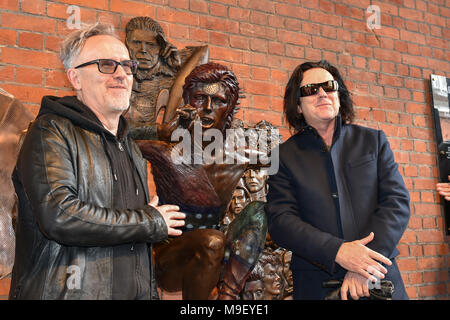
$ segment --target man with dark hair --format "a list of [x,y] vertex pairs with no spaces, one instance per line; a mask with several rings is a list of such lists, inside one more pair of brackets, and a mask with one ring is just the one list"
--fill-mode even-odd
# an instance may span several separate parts
[[351,124],[354,114],[350,95],[338,70],[325,61],[303,63],[295,69],[287,85],[284,100],[284,110],[290,126],[296,133],[279,147],[279,172],[268,179],[269,189],[265,208],[271,237],[280,246],[293,252],[291,267],[294,285],[294,299],[324,299],[327,289],[322,287],[322,283],[331,279],[343,279],[340,296],[346,300],[349,292],[353,299],[368,297],[370,284],[385,278],[395,285],[394,299],[404,299],[408,298],[395,258],[400,253],[396,247],[407,225],[410,216],[409,195],[386,137],[382,131]]

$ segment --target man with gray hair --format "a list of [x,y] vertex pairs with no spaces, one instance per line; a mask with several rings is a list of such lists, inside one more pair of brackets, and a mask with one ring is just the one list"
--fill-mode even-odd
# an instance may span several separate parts
[[19,211],[16,228],[16,252],[9,299],[146,299],[157,298],[152,261],[152,243],[164,240],[169,236],[178,236],[182,232],[176,228],[184,225],[184,214],[180,212],[178,206],[167,204],[159,206],[157,196],[150,201],[147,184],[147,167],[138,147],[128,135],[128,125],[122,114],[128,108],[134,74],[138,63],[130,58],[126,47],[115,35],[110,25],[96,24],[72,33],[62,44],[61,58],[76,95],[63,97],[45,96],[42,100],[41,108],[37,117],[32,123],[24,140],[13,175],[13,181],[19,201]]

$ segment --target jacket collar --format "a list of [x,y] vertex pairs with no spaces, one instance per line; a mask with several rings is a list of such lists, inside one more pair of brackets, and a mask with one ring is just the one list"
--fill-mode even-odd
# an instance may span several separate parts
[[[304,118],[305,117],[301,117],[299,121],[299,127],[298,131],[296,135],[301,135],[306,133],[304,132],[313,132],[315,136],[319,136],[319,135],[316,129],[308,124]],[[342,120],[340,113],[339,112],[335,119],[336,122],[335,125],[333,136],[332,144],[336,143],[335,142],[339,137],[341,133],[342,125],[343,125]]]

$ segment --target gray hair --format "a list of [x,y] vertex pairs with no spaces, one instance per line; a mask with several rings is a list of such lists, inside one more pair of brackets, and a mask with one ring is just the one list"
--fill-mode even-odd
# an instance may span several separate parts
[[103,23],[97,22],[96,24],[90,25],[85,26],[78,30],[68,35],[68,37],[62,42],[60,50],[60,59],[67,71],[72,65],[74,58],[78,56],[85,43],[87,39],[93,36],[100,35],[109,35],[118,38],[113,25],[107,23]]

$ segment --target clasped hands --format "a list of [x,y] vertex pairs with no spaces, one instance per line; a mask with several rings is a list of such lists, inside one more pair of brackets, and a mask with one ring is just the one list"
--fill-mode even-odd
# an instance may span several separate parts
[[365,246],[374,239],[374,234],[372,231],[368,236],[362,239],[349,242],[344,242],[339,249],[335,260],[338,264],[348,271],[341,287],[341,300],[347,300],[347,293],[350,292],[352,299],[356,300],[362,297],[366,297],[370,296],[369,291],[369,281],[374,283],[385,277],[387,270],[381,263],[391,266],[393,264],[389,259],[377,252]]

